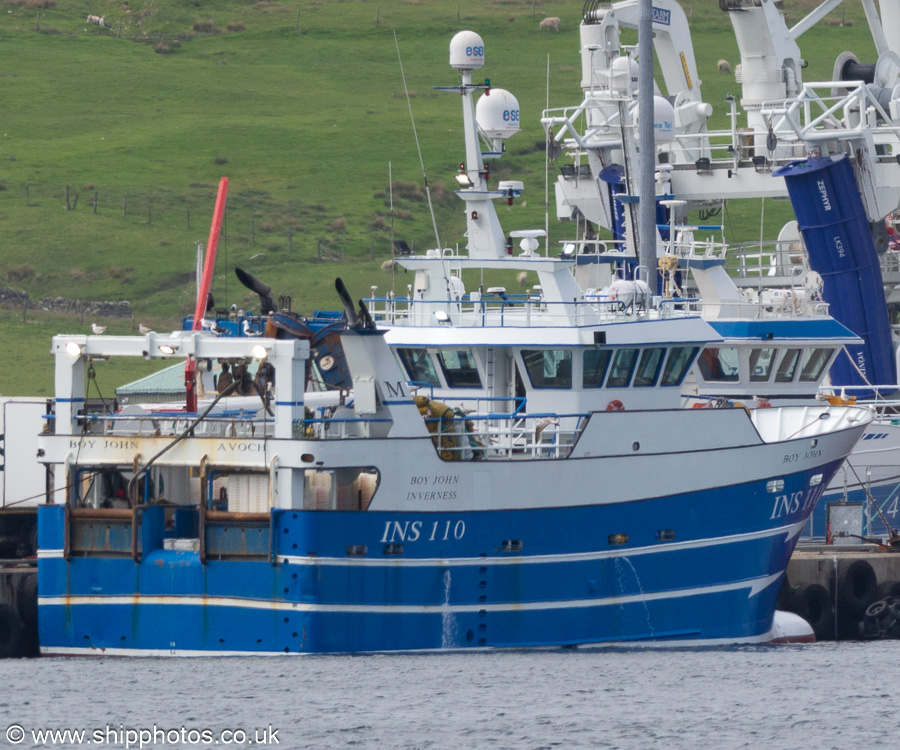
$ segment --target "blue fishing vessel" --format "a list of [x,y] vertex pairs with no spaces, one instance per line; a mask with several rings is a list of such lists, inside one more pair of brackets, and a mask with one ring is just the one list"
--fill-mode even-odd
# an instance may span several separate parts
[[[128,337],[59,335],[52,342],[57,377],[54,414],[39,444],[52,488],[39,512],[39,620],[41,653],[143,655],[286,654],[540,647],[645,642],[691,644],[762,642],[777,637],[772,625],[780,583],[799,534],[828,482],[873,418],[865,407],[822,404],[751,409],[724,400],[715,408],[691,409],[682,392],[700,356],[727,340],[681,297],[651,294],[641,278],[626,280],[609,296],[581,291],[572,254],[539,252],[540,229],[504,233],[492,201],[518,198],[520,182],[489,188],[479,130],[495,158],[518,125],[518,106],[511,94],[472,81],[484,60],[484,43],[474,32],[461,32],[451,41],[450,62],[459,72],[467,151],[459,180],[467,218],[468,253],[440,248],[398,259],[413,275],[409,297],[354,303],[341,282],[335,284],[347,324],[336,333],[352,387],[332,393],[311,392],[339,350],[316,359],[309,339],[215,335],[207,329]],[[118,356],[191,360],[197,406],[132,404],[117,412],[87,410],[83,397],[91,361]],[[537,275],[540,291],[515,299],[500,289],[466,290],[466,275],[497,268]],[[847,330],[817,319],[805,341],[823,370],[834,359]],[[256,395],[234,396],[236,386],[210,382],[214,362],[243,368],[257,360]]]

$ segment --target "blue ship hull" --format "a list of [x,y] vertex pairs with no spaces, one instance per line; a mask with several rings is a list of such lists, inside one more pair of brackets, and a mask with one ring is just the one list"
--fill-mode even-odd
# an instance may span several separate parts
[[805,493],[803,503],[791,503],[792,493],[806,489],[814,472],[830,477],[838,464],[787,476],[777,498],[764,481],[630,503],[533,510],[442,513],[271,511],[269,535],[228,548],[210,537],[204,562],[200,552],[165,549],[161,507],[141,510],[141,555],[68,553],[65,542],[67,520],[64,506],[42,506],[39,515],[39,622],[41,650],[46,654],[281,654],[553,646],[654,640],[695,643],[763,640],[769,630],[781,580],[799,533],[827,482]]

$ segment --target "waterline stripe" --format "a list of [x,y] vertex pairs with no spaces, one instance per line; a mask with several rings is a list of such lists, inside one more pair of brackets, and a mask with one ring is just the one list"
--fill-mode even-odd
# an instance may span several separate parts
[[459,614],[484,612],[527,612],[584,609],[693,597],[749,589],[748,599],[781,579],[782,571],[765,577],[709,586],[702,586],[685,589],[635,594],[596,599],[526,602],[412,605],[352,604],[323,604],[311,602],[290,602],[221,597],[154,595],[68,596],[38,596],[39,606],[182,606],[235,608],[257,610],[344,614]]
[[[208,657],[212,656],[295,657],[318,655],[323,652],[260,651],[177,649],[101,648],[56,646],[41,646],[40,650],[41,656],[113,656],[142,657]],[[579,649],[647,649],[662,650],[674,648],[725,647],[736,645],[768,643],[772,641],[773,630],[763,634],[739,637],[727,637],[715,639],[674,638],[670,640],[617,640],[572,644]],[[426,654],[464,652],[484,653],[506,649],[537,651],[561,650],[565,646],[554,644],[550,645],[520,646],[460,647],[425,649],[403,649],[403,654]],[[395,654],[398,652],[374,650],[361,653],[381,654]]]

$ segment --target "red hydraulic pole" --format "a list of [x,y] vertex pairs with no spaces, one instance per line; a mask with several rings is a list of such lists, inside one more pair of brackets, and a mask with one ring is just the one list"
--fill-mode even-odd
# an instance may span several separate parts
[[228,177],[221,177],[214,212],[213,220],[211,225],[200,288],[198,293],[193,322],[193,330],[200,330],[201,322],[205,309],[214,270],[218,243],[225,206],[228,188]]
[[[215,265],[217,248],[224,212],[228,188],[228,177],[221,177],[207,247],[205,261],[193,319],[192,330],[197,331],[201,329],[201,322],[206,310],[206,305]],[[190,356],[185,364],[186,411],[194,413],[197,409],[197,395],[195,387],[195,375],[196,361]]]

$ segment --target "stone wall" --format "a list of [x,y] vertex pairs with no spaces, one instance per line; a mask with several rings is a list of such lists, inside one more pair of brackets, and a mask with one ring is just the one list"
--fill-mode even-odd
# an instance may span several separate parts
[[32,300],[27,293],[3,287],[0,291],[0,305],[22,309],[23,305],[28,309],[32,309],[61,314],[87,314],[94,317],[115,317],[130,318],[134,315],[129,301],[120,301],[114,302],[70,299],[61,297],[45,298],[39,301]]

